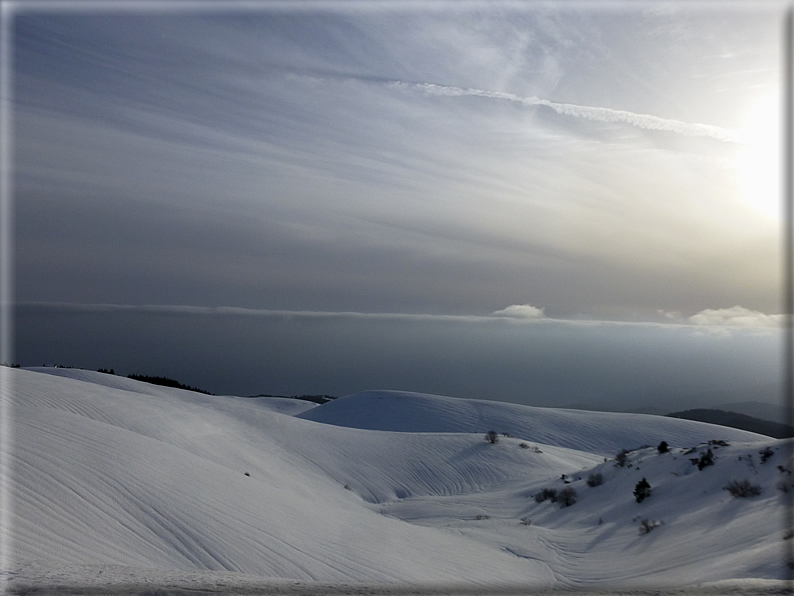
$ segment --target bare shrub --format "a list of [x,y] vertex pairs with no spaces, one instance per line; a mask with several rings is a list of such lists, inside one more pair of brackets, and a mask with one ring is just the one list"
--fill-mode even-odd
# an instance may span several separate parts
[[557,495],[557,499],[560,503],[562,507],[567,507],[572,505],[576,503],[577,498],[577,494],[575,490],[571,487],[566,487],[561,489]]
[[703,454],[701,456],[697,462],[698,469],[702,470],[706,467],[714,464],[714,459],[713,454],[711,449],[707,449],[707,451]]
[[486,433],[485,438],[486,442],[490,444],[495,444],[499,442],[499,437],[495,430],[490,430]]
[[523,449],[529,449],[529,445],[527,443],[523,442],[519,444],[519,447]]
[[651,521],[647,519],[642,519],[639,528],[639,534],[647,534],[657,527],[664,523],[661,521]]
[[551,500],[551,502],[556,502],[558,498],[558,494],[556,489],[550,488],[544,488],[534,496],[535,502],[539,503],[543,502],[547,500]]
[[588,476],[586,482],[589,487],[594,487],[602,485],[604,481],[602,473],[596,473]]
[[531,525],[531,519],[528,517],[523,517],[520,519],[520,523],[527,526]]
[[761,486],[753,484],[747,479],[742,480],[732,480],[723,488],[729,492],[732,496],[740,498],[747,498],[760,495],[762,491]]

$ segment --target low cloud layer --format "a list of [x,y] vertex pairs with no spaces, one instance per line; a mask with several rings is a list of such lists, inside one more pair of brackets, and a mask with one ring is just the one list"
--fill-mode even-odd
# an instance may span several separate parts
[[60,302],[22,302],[17,305],[21,310],[60,313],[129,313],[186,316],[216,316],[297,319],[333,319],[397,321],[431,321],[455,323],[474,323],[508,319],[519,321],[542,321],[546,323],[590,327],[601,325],[614,326],[678,326],[756,328],[780,328],[784,324],[785,314],[768,314],[738,306],[719,309],[705,309],[689,317],[683,317],[680,312],[657,311],[664,321],[612,321],[589,318],[579,319],[553,318],[545,316],[545,307],[538,307],[527,304],[514,304],[486,315],[453,315],[422,313],[405,313],[268,309],[257,309],[225,306],[161,305],[107,304],[87,304]]

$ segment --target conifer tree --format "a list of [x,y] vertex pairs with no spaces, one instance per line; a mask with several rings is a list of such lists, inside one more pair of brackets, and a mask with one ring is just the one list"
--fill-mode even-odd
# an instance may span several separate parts
[[637,502],[640,503],[646,498],[650,496],[651,492],[651,487],[646,478],[642,478],[642,480],[637,483],[633,492]]

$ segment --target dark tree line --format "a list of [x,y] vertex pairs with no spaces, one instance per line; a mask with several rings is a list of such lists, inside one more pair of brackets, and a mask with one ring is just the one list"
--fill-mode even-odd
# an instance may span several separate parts
[[213,395],[209,392],[183,384],[175,380],[165,377],[131,374],[126,376],[131,379],[145,382],[156,385],[187,390],[209,395]]

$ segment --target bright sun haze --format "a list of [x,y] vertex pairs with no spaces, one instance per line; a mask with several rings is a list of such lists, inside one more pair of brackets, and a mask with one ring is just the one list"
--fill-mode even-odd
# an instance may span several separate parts
[[769,219],[778,220],[782,213],[782,192],[781,185],[782,141],[781,137],[782,123],[780,116],[780,103],[777,97],[769,95],[751,104],[741,135],[744,144],[737,155],[737,170],[739,175],[742,198],[753,210]]

